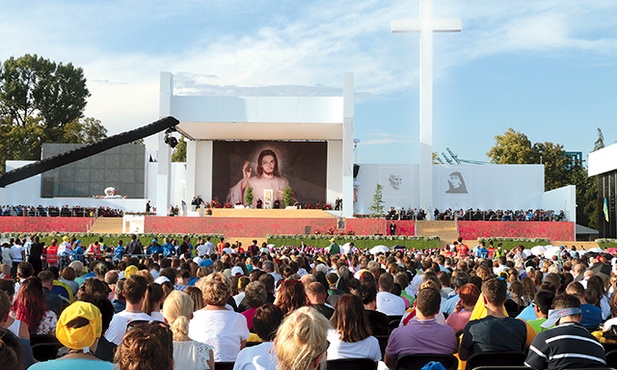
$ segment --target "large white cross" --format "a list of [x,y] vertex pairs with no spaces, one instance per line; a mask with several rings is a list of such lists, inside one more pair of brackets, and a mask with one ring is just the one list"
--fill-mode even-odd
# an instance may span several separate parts
[[393,33],[414,32],[420,32],[419,92],[419,132],[420,150],[419,173],[419,206],[427,210],[428,218],[432,216],[430,210],[433,204],[433,182],[432,159],[432,131],[433,111],[432,107],[433,89],[433,32],[460,32],[462,28],[462,19],[433,19],[433,11],[432,0],[420,0],[420,19],[400,19],[391,21],[391,29]]

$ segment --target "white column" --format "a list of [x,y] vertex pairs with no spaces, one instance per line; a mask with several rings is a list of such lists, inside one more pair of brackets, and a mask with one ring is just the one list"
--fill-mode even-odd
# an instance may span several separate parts
[[[157,184],[156,199],[154,204],[157,208],[157,215],[162,216],[166,215],[170,204],[171,195],[171,182],[170,178],[171,170],[171,149],[164,141],[164,132],[158,133],[158,155]],[[161,72],[160,77],[160,91],[159,114],[160,118],[171,115],[171,101],[173,94],[173,75],[169,72]]]
[[344,106],[343,129],[343,180],[342,184],[343,214],[344,217],[353,217],[353,175],[354,157],[353,153],[354,139],[354,101],[355,97],[354,86],[354,77],[353,73],[344,73],[343,102]]
[[191,140],[185,139],[187,140],[186,163],[187,172],[186,175],[186,198],[185,200],[190,208],[190,203],[197,194],[196,193],[197,153],[197,143],[195,140]]

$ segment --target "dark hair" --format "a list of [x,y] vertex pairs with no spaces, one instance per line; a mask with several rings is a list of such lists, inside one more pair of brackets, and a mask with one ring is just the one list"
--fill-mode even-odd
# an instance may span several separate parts
[[0,369],[13,369],[20,370],[24,368],[23,363],[23,353],[19,339],[8,329],[0,327]]
[[85,294],[90,295],[97,298],[103,299],[107,299],[109,294],[111,290],[108,284],[98,279],[91,278],[86,280],[80,287],[77,293],[78,300],[81,300],[81,296]]
[[564,293],[555,297],[553,304],[553,309],[574,308],[580,308],[581,304],[579,299],[574,295]]
[[503,305],[507,298],[507,290],[505,282],[503,280],[492,278],[483,282],[481,291],[482,293],[489,303],[496,305]]
[[438,313],[441,301],[441,296],[439,291],[435,289],[430,288],[426,288],[419,291],[416,300],[416,309],[420,312],[425,316],[430,316]]
[[124,287],[123,294],[127,302],[134,304],[140,301],[144,295],[148,287],[148,283],[145,277],[138,275],[131,275],[125,282]]
[[374,286],[365,284],[361,284],[355,289],[354,294],[360,298],[361,298],[363,304],[366,305],[376,300],[376,296],[377,292]]
[[278,167],[279,162],[275,152],[270,149],[266,149],[261,151],[258,157],[257,166],[257,177],[261,177],[263,173],[263,169],[261,165],[261,163],[264,157],[268,155],[273,156],[275,163],[273,174],[276,177],[281,177],[279,170],[279,165]]
[[379,287],[381,291],[390,292],[391,292],[394,285],[394,280],[392,275],[388,273],[384,273],[379,276]]
[[548,315],[549,310],[551,307],[555,298],[555,293],[551,290],[540,290],[535,294],[534,299],[534,303],[539,309],[543,314]]
[[34,275],[34,269],[32,265],[28,262],[22,262],[18,264],[17,269],[17,275],[22,278],[25,279],[30,277]]
[[160,309],[160,303],[163,299],[165,297],[165,293],[163,289],[158,283],[152,283],[148,285],[146,292],[146,298],[143,304],[143,308],[142,309],[146,314],[151,315],[152,312],[157,310],[157,308]]
[[344,294],[338,301],[333,315],[331,319],[332,326],[337,330],[340,339],[345,342],[354,343],[365,339],[371,335],[371,331],[367,316],[361,299],[351,294]]
[[270,303],[266,303],[256,309],[253,318],[253,330],[263,341],[273,341],[276,335],[277,330],[283,320],[284,316],[282,310],[276,305]]
[[261,282],[255,281],[248,284],[245,289],[245,299],[248,306],[252,308],[259,307],[266,303],[267,299],[267,293],[264,285]]

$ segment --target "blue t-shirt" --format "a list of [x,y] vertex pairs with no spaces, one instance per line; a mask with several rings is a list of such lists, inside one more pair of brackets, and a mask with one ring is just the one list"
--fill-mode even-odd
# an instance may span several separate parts
[[125,248],[122,246],[120,245],[116,247],[114,251],[114,260],[119,261],[122,259],[125,253]]
[[59,359],[37,363],[28,368],[34,370],[80,370],[84,369],[93,370],[114,370],[114,364],[103,360],[91,359],[70,358],[68,359]]

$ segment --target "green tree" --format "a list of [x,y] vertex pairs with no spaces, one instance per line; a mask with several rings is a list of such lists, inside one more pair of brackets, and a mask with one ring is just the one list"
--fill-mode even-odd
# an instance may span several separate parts
[[40,159],[40,148],[45,139],[44,127],[40,123],[41,119],[37,118],[27,117],[24,125],[15,125],[6,118],[0,119],[0,136],[3,140],[0,140],[0,170],[5,171],[5,160],[36,160]]
[[491,163],[500,164],[526,164],[537,163],[537,157],[534,152],[531,142],[526,135],[525,135],[510,128],[502,135],[497,135],[494,137],[496,144],[491,148],[487,154],[491,161]]
[[68,143],[80,143],[89,144],[97,142],[107,137],[107,129],[102,124],[100,120],[90,117],[85,117],[87,118],[76,119],[64,126],[63,142]]
[[288,186],[284,188],[283,197],[285,207],[287,207],[291,206],[292,198],[292,191],[291,187]]
[[187,158],[187,143],[183,135],[178,142],[178,144],[174,149],[174,150],[172,154],[172,162],[186,162]]
[[40,118],[40,123],[45,129],[46,139],[52,142],[62,142],[64,126],[77,119],[81,118],[90,94],[86,86],[86,81],[82,69],[74,67],[71,63],[65,65],[61,63],[56,63],[35,55],[27,54],[18,58],[11,57],[5,61],[0,69],[0,114],[16,125],[27,126],[29,117]]
[[[380,219],[384,214],[384,205],[385,203],[383,199],[383,187],[380,183],[376,183],[375,192],[373,196],[373,200],[368,208],[371,212],[370,216],[374,218]],[[380,226],[381,222],[378,222],[377,234],[380,234]]]
[[253,190],[252,186],[247,186],[245,193],[245,202],[247,207],[252,207],[253,195]]

